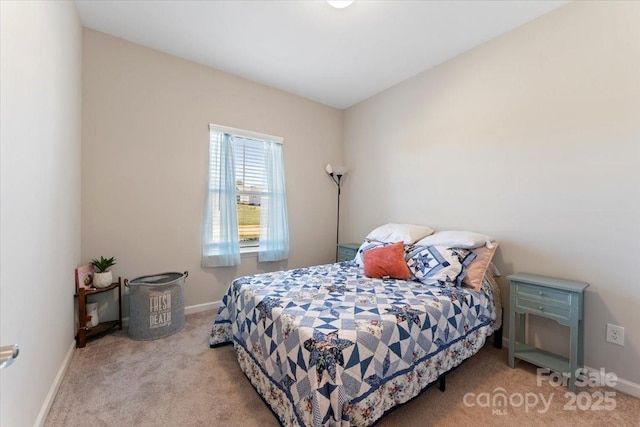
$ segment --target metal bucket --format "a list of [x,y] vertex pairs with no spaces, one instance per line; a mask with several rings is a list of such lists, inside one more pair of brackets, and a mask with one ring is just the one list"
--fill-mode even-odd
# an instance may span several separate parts
[[184,302],[183,291],[185,280],[188,275],[188,271],[183,273],[171,272],[139,277],[129,281],[125,279],[124,284],[129,287],[130,302],[129,337],[135,340],[151,340],[165,337],[180,331],[184,326]]

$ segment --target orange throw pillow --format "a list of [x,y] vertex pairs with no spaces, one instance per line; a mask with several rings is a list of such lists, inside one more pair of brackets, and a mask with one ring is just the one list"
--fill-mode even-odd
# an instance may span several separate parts
[[398,242],[393,244],[369,250],[363,253],[364,270],[366,277],[377,278],[390,278],[407,280],[411,278],[411,274],[404,257],[404,247],[403,242]]

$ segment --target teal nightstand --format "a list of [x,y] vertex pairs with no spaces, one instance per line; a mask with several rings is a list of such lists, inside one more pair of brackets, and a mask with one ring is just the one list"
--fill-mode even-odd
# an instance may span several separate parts
[[[575,392],[576,370],[583,367],[584,337],[584,290],[590,285],[587,283],[523,273],[519,273],[508,276],[510,288],[509,366],[514,369],[515,357],[556,372],[569,374],[569,391]],[[568,359],[563,357],[537,348],[525,343],[525,318],[527,314],[548,318],[570,328],[570,350]],[[516,329],[516,314],[520,318]]]
[[338,253],[337,262],[350,261],[354,259],[361,244],[353,243],[344,243],[342,244],[338,244]]

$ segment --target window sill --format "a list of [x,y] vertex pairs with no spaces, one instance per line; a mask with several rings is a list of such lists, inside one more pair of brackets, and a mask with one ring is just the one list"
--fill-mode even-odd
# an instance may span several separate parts
[[240,250],[241,258],[257,257],[258,255],[258,247],[256,246],[254,247],[241,247]]

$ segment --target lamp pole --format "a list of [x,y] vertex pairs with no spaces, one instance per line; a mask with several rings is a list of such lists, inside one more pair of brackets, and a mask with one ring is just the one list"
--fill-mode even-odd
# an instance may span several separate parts
[[336,237],[336,262],[338,261],[339,255],[339,251],[338,247],[339,241],[340,207],[341,183],[342,177],[346,174],[347,170],[345,167],[340,166],[335,168],[330,165],[332,164],[327,164],[325,168],[326,173],[331,177],[332,181],[336,184],[338,189],[337,202],[337,214]]
[[342,175],[336,175],[337,178],[336,183],[338,188],[337,203],[337,217],[336,240],[336,262],[338,261],[339,249],[338,250],[339,238],[339,234],[340,212],[340,205],[341,185],[341,181]]

